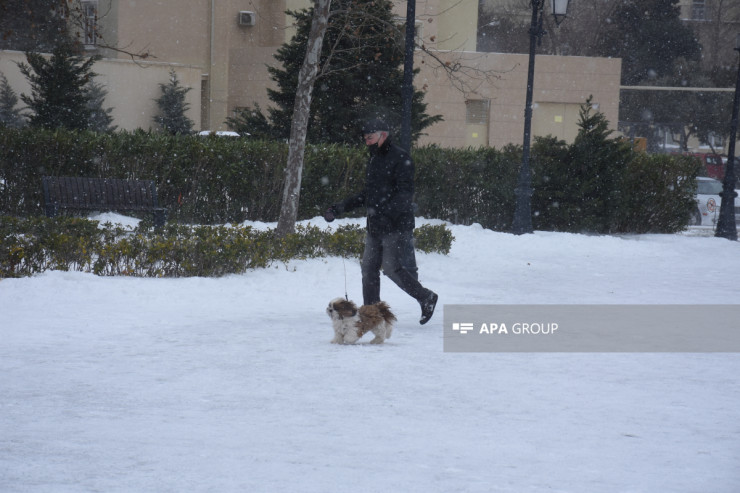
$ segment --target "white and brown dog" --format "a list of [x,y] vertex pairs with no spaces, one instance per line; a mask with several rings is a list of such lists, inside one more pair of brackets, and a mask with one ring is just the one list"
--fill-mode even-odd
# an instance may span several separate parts
[[369,342],[373,344],[381,344],[392,335],[392,323],[397,319],[386,303],[382,301],[372,305],[363,305],[358,309],[353,302],[340,298],[336,298],[329,303],[326,311],[332,320],[335,336],[330,343],[343,344],[352,344],[356,342],[367,332],[372,332],[376,337]]

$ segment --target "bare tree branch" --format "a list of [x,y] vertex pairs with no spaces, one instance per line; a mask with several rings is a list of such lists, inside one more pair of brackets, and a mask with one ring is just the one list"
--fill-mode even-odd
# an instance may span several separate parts
[[[466,97],[477,92],[482,86],[487,85],[495,86],[495,83],[501,79],[502,74],[513,71],[516,66],[506,71],[484,70],[471,63],[471,59],[462,59],[460,54],[455,52],[443,52],[429,49],[425,45],[421,45],[421,51],[434,60],[438,64],[432,69],[435,73],[441,71],[445,73],[452,86],[462,93]],[[454,58],[450,60],[443,59],[443,54]],[[481,54],[481,58],[485,56]]]
[[[516,67],[502,71],[481,69],[469,59],[463,58],[458,50],[436,50],[428,46],[421,37],[416,36],[417,48],[430,57],[438,65],[434,68],[435,72],[443,71],[453,87],[462,92],[466,96],[475,93],[484,85],[493,85],[501,79],[501,75],[509,72]],[[331,15],[344,15],[346,20],[342,27],[341,33],[347,35],[347,39],[352,40],[356,50],[369,45],[368,41],[373,41],[372,37],[360,38],[352,35],[362,31],[359,27],[352,31],[349,28],[352,20],[360,20],[363,26],[373,21],[386,30],[391,32],[401,40],[404,36],[404,25],[391,23],[372,15],[356,3],[352,3],[349,9],[335,10]],[[338,36],[330,53],[322,65],[318,78],[324,77],[334,73],[354,69],[364,65],[360,62],[346,66],[338,70],[331,70],[331,62],[333,58],[344,53],[351,54],[353,50],[340,50],[336,48],[343,41],[342,36]],[[433,18],[445,13],[461,4],[460,0],[446,9],[428,17]],[[451,60],[443,60],[443,54],[455,58]],[[440,41],[433,39],[431,44],[438,45]]]

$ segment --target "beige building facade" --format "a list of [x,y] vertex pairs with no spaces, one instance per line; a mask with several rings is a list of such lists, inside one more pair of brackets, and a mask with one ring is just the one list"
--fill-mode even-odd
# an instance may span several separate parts
[[[433,67],[428,55],[419,55],[423,66],[428,66],[415,79],[416,86],[427,86],[426,99],[429,113],[443,114],[445,121],[427,129],[422,143],[435,143],[447,147],[486,146],[502,147],[510,143],[521,143],[523,138],[524,116],[524,105],[526,93],[528,55],[464,52],[436,53],[439,58],[457,63],[474,65],[480,73],[467,79],[473,89],[468,92],[460,89],[460,85],[443,70]],[[536,56],[533,101],[532,136],[552,135],[571,143],[576,135],[580,107],[591,95],[593,105],[605,115],[614,130],[618,123],[621,59],[577,57]]]
[[[113,107],[114,124],[121,129],[150,128],[157,109],[153,100],[161,94],[159,85],[168,83],[170,70],[174,70],[183,86],[188,87],[189,116],[200,130],[226,130],[225,120],[238,108],[253,107],[257,102],[263,110],[271,105],[265,90],[272,85],[266,66],[275,64],[274,52],[295,33],[285,10],[309,6],[308,0],[108,0],[82,1],[94,7],[98,39],[91,32],[79,34],[88,41],[88,51],[105,57],[93,67],[108,91],[105,107]],[[475,53],[478,7],[478,0],[417,0],[416,13],[418,44],[425,46],[416,50],[415,64],[421,70],[415,79],[415,87],[426,92],[427,113],[443,115],[444,120],[427,129],[419,144],[434,143],[449,147],[482,146],[501,146],[522,141],[528,55]],[[535,74],[533,126],[534,136],[551,134],[569,141],[575,136],[579,107],[590,95],[615,129],[618,118],[620,60],[599,58],[538,56]],[[23,59],[23,53],[0,51],[0,68],[18,94],[30,91],[14,62]],[[406,17],[406,2],[395,2],[395,10],[400,21]]]

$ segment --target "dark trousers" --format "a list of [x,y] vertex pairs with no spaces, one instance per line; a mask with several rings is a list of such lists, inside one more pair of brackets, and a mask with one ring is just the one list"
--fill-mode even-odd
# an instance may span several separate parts
[[364,305],[373,304],[380,301],[380,267],[386,275],[405,292],[418,301],[424,300],[430,293],[419,283],[413,243],[413,236],[412,231],[405,231],[379,235],[366,235],[364,252],[362,262],[362,276]]

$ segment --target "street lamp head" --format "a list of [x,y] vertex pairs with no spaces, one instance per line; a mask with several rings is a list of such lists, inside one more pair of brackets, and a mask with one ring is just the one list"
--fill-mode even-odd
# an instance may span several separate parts
[[552,14],[555,20],[556,25],[559,26],[564,19],[567,15],[567,11],[570,0],[551,0]]

